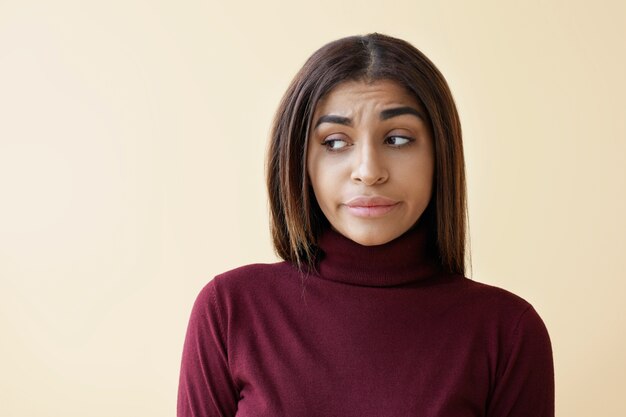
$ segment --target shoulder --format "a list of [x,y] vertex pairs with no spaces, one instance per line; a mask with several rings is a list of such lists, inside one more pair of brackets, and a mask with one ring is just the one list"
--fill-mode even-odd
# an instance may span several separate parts
[[267,281],[282,280],[297,273],[296,268],[289,262],[282,261],[274,263],[257,263],[245,265],[223,272],[215,276],[212,281],[216,287],[225,288],[235,288],[243,286],[248,288],[266,284]]
[[481,306],[485,309],[494,312],[504,313],[506,312],[522,314],[526,310],[532,306],[526,299],[521,296],[503,288],[496,286],[480,282],[467,278],[463,278],[459,281],[460,290],[468,302],[477,306]]
[[549,345],[549,338],[545,324],[537,311],[531,303],[521,296],[505,289],[465,278],[461,284],[468,299],[467,301],[473,310],[477,312],[486,322],[490,322],[510,340],[519,337],[543,339]]
[[484,331],[507,335],[511,337],[516,332],[523,331],[545,333],[545,326],[539,314],[532,304],[521,296],[503,288],[472,280],[465,277],[461,277],[452,281],[448,289],[447,304],[465,320],[469,323],[480,323],[480,328]]
[[277,292],[293,283],[297,285],[300,283],[298,270],[290,263],[284,261],[273,263],[257,263],[240,266],[218,274],[211,279],[200,291],[199,298],[217,303],[221,300],[226,303],[229,300],[241,301],[251,297],[257,298],[265,294],[269,291]]

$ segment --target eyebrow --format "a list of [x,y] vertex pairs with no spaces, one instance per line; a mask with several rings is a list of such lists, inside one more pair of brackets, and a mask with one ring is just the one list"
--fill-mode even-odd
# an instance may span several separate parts
[[352,120],[349,118],[340,116],[332,115],[322,115],[317,121],[314,128],[317,128],[320,124],[324,123],[328,123],[339,124],[350,126],[352,125]]
[[426,119],[423,113],[414,108],[407,106],[401,107],[393,108],[381,111],[380,116],[380,120],[385,120],[394,117],[407,114],[416,116],[423,121]]
[[[411,107],[407,106],[392,108],[381,111],[380,116],[379,115],[380,120],[385,120],[402,115],[412,115],[418,117],[420,120],[425,121],[425,117],[423,113]],[[346,117],[334,115],[324,115],[319,118],[315,124],[314,129],[318,127],[321,123],[329,123],[340,124],[350,126],[352,125],[352,120]]]

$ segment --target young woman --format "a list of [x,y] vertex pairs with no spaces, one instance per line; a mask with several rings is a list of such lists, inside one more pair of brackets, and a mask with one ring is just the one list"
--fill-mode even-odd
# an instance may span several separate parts
[[268,156],[267,179],[271,208],[271,227],[275,249],[284,262],[243,266],[215,277],[200,293],[193,308],[184,347],[178,399],[178,416],[299,417],[309,416],[376,417],[386,416],[455,417],[548,417],[554,415],[554,374],[550,340],[542,319],[528,302],[510,292],[464,278],[466,196],[461,130],[454,102],[444,77],[424,55],[405,41],[378,34],[345,38],[327,44],[312,55],[290,85],[276,114]]

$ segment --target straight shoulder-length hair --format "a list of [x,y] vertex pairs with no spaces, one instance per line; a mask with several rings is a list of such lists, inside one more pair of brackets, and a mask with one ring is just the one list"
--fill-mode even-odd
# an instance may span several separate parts
[[270,208],[270,226],[275,252],[283,259],[294,263],[301,269],[314,269],[318,252],[316,243],[322,229],[329,224],[317,203],[307,175],[306,152],[313,114],[319,100],[344,81],[364,81],[391,80],[402,86],[417,99],[426,112],[434,143],[435,167],[431,200],[422,216],[427,225],[441,265],[445,271],[465,275],[466,214],[467,216],[465,172],[460,121],[450,89],[443,75],[425,55],[406,41],[377,33],[363,36],[350,36],[330,42],[312,54],[291,82],[278,107],[271,130],[266,169]]

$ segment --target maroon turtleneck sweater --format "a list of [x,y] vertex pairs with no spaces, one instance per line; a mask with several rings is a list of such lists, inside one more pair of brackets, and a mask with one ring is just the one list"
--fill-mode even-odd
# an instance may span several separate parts
[[420,225],[391,242],[380,246],[364,247],[329,229],[320,238],[319,245],[324,254],[317,273],[304,277],[288,262],[248,265],[217,276],[202,289],[193,307],[184,346],[178,397],[178,417],[236,416],[241,417],[479,417],[554,417],[554,378],[551,345],[544,323],[530,304],[512,293],[459,276],[442,273],[426,243],[426,231]]

